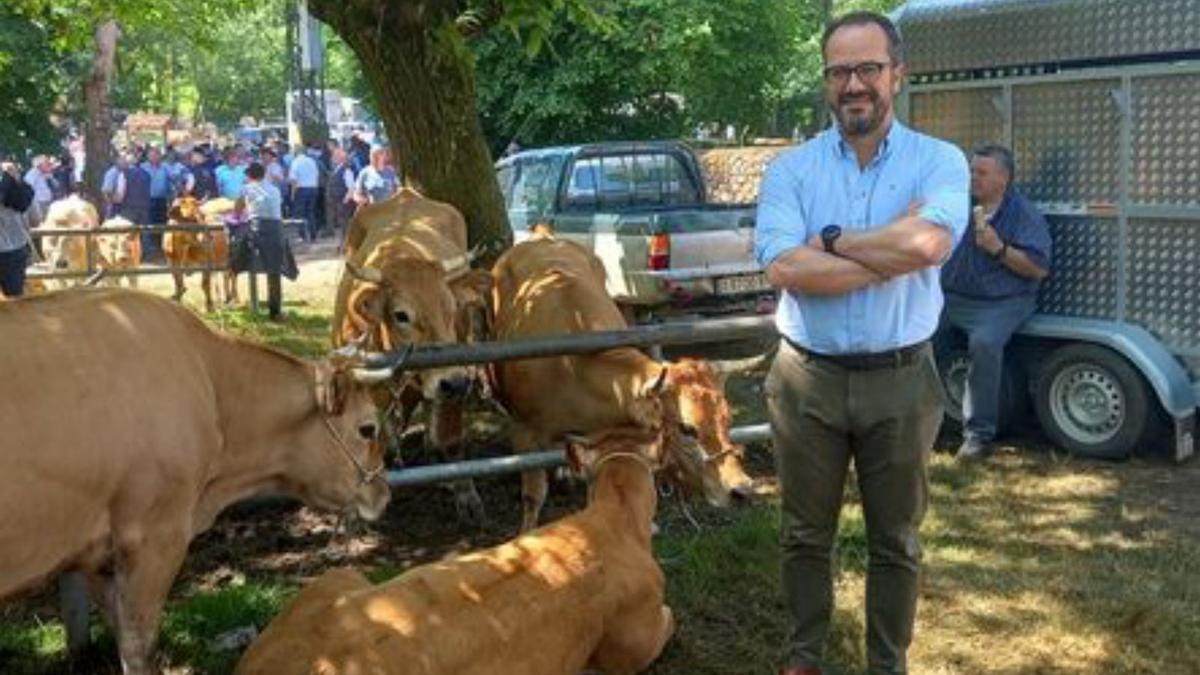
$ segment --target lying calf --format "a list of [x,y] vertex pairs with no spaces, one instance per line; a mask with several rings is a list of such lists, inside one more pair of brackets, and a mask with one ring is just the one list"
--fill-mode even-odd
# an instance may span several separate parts
[[615,429],[567,442],[569,458],[592,475],[590,502],[586,509],[497,547],[418,567],[384,584],[373,586],[356,570],[332,570],[307,587],[246,652],[236,671],[243,674],[445,674],[576,675],[586,668],[608,674],[640,672],[656,659],[675,628],[671,610],[663,604],[664,577],[651,552],[651,524],[657,504],[652,471],[661,465],[662,435],[644,430]]

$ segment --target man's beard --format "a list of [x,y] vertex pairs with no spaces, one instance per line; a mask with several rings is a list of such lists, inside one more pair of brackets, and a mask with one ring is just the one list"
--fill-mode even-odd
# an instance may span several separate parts
[[[855,96],[839,96],[837,105],[830,107],[838,121],[843,134],[848,137],[858,137],[867,135],[878,129],[882,124],[889,109],[874,91]],[[866,99],[870,104],[870,111],[866,114],[852,115],[844,110],[845,105],[855,99]]]

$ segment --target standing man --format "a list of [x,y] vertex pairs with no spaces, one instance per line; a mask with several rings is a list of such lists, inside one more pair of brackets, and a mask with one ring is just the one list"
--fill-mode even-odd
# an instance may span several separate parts
[[302,235],[307,242],[314,242],[316,235],[315,206],[318,192],[319,178],[319,170],[316,160],[308,153],[300,149],[294,156],[289,169],[289,181],[292,187],[293,216],[303,220]]
[[52,182],[53,165],[49,157],[45,155],[39,155],[34,158],[33,165],[24,175],[24,182],[34,189],[34,203],[38,210],[36,218],[40,223],[46,216],[50,203],[54,200]]
[[771,283],[782,291],[775,321],[784,339],[765,385],[782,498],[781,519],[782,589],[794,622],[782,675],[819,675],[833,602],[831,556],[849,463],[854,463],[866,523],[869,557],[866,598],[866,638],[869,673],[906,673],[916,609],[921,552],[918,535],[927,500],[926,460],[941,421],[943,401],[929,343],[943,305],[937,270],[967,226],[969,177],[964,155],[952,145],[910,130],[894,119],[892,99],[900,90],[905,68],[900,37],[887,17],[858,11],[832,22],[822,37],[825,96],[837,123],[799,148],[781,155],[767,170],[760,194],[755,249]]
[[188,169],[188,179],[185,187],[188,194],[202,201],[208,200],[219,196],[216,179],[212,170],[208,165],[207,159],[201,149],[197,147],[192,149],[190,156],[190,165]]
[[[166,224],[168,217],[168,209],[174,193],[171,174],[163,159],[161,150],[157,147],[151,147],[147,153],[147,160],[143,166],[150,179],[149,192],[149,225],[160,226]],[[142,246],[143,254],[146,259],[155,259],[161,255],[162,232],[147,232],[142,234]]]
[[998,427],[1004,348],[1014,331],[1035,311],[1038,285],[1049,274],[1051,259],[1051,238],[1044,216],[1012,184],[1015,166],[1011,150],[999,145],[986,145],[976,150],[971,161],[971,195],[973,202],[973,236],[964,237],[941,272],[946,299],[938,345],[954,331],[966,333],[970,361],[963,401],[963,441],[956,454],[958,460],[975,460],[988,456]]
[[341,239],[339,246],[344,246],[345,236],[348,229],[348,224],[355,208],[354,196],[355,176],[346,151],[339,147],[335,147],[332,152],[334,167],[329,177],[327,191],[327,210],[329,226],[332,231],[338,232]]
[[389,156],[387,148],[380,146],[375,146],[370,153],[370,164],[360,172],[356,180],[355,193],[355,199],[360,205],[382,201],[392,196],[398,188],[398,182],[395,173],[388,164]]
[[105,201],[104,219],[108,219],[116,216],[120,211],[125,191],[125,180],[124,175],[128,167],[128,160],[123,149],[117,156],[114,164],[104,173],[101,191]]
[[15,298],[23,295],[31,242],[27,227],[28,223],[25,214],[33,202],[33,189],[25,183],[15,165],[3,161],[0,165],[0,297]]
[[220,197],[235,200],[242,196],[242,192],[245,179],[245,167],[242,161],[241,150],[234,146],[230,146],[223,151],[224,163],[217,167],[214,173]]

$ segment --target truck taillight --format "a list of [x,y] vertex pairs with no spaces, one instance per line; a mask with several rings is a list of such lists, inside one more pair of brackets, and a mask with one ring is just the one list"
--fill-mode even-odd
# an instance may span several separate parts
[[665,234],[657,234],[650,237],[649,242],[648,269],[653,270],[667,270],[670,266],[670,242],[669,235]]

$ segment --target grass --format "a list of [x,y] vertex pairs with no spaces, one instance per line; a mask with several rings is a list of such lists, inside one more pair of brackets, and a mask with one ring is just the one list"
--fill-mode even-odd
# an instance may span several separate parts
[[[1195,524],[1200,508],[1194,486],[1200,482],[1200,466],[1175,468],[1138,460],[1120,465],[1067,460],[1051,453],[1015,448],[982,465],[960,465],[941,453],[931,463],[931,506],[923,528],[925,563],[916,639],[910,654],[911,672],[930,675],[992,673],[1005,675],[1112,673],[1181,675],[1200,671],[1200,529]],[[654,675],[771,673],[776,666],[789,625],[779,592],[776,506],[769,500],[754,506],[724,511],[692,506],[703,530],[697,531],[672,503],[664,503],[660,517],[664,531],[654,545],[668,580],[668,599],[679,621],[679,630],[651,671]],[[176,584],[161,631],[161,652],[174,673],[230,673],[240,651],[217,648],[218,638],[242,627],[265,627],[303,581],[285,574],[235,576],[213,585]],[[867,550],[863,519],[851,479],[841,520],[835,568],[837,600],[827,652],[831,664],[843,673],[863,673],[863,599]],[[0,606],[0,673],[40,675],[64,670],[64,636],[48,598]],[[311,357],[327,350],[328,309],[302,298],[287,304],[288,324],[278,325],[243,311],[224,310],[205,317],[215,327]],[[114,672],[111,637],[96,623],[100,647],[109,654],[100,672]],[[402,565],[380,564],[366,571],[374,582],[398,574]],[[758,390],[743,382],[730,395],[752,403]],[[750,456],[756,466],[770,465],[768,450],[756,446]],[[738,424],[752,422],[753,403],[738,411]]]

